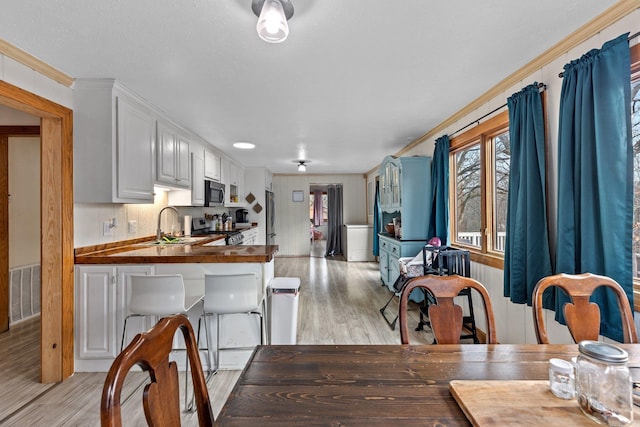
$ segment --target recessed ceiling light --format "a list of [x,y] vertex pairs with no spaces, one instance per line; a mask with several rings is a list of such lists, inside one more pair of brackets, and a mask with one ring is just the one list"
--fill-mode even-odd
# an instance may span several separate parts
[[233,147],[241,149],[251,149],[255,148],[255,144],[248,142],[235,142],[237,143],[233,143]]

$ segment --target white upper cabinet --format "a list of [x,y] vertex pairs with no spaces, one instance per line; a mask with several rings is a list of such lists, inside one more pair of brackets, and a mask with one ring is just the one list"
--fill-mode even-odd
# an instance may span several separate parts
[[174,206],[204,206],[205,199],[204,196],[204,170],[205,166],[204,155],[203,156],[204,151],[195,144],[193,144],[195,148],[191,153],[191,189],[173,189],[168,192],[168,204]]
[[205,200],[204,177],[206,161],[198,152],[192,152],[192,185],[191,196],[192,206],[204,206]]
[[221,158],[216,154],[212,152],[205,150],[204,155],[204,177],[208,179],[220,182],[221,180]]
[[153,189],[155,168],[154,151],[155,139],[154,122],[154,114],[145,102],[112,79],[76,79],[74,86],[74,201],[83,203],[153,203],[154,196]]
[[244,168],[233,161],[226,158],[222,158],[221,163],[221,181],[225,186],[225,198],[224,205],[231,207],[241,207],[245,206],[245,202],[243,194],[244,190]]
[[190,160],[189,143],[188,139],[181,134],[177,128],[170,123],[163,120],[157,120],[157,139],[158,149],[157,158],[158,162],[157,169],[157,181],[162,184],[180,188],[188,188],[191,182],[190,175]]

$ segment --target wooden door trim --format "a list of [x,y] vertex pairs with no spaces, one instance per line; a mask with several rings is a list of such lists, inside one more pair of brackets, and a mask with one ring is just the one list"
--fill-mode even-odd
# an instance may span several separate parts
[[40,377],[42,382],[58,382],[70,376],[74,370],[74,311],[73,204],[73,113],[70,109],[0,80],[0,104],[41,117],[41,298],[41,373]]
[[[8,198],[9,194],[8,187],[8,136],[0,134],[0,170],[5,172],[0,174],[0,200],[6,200],[7,202],[0,203],[0,233],[5,236],[8,236]],[[8,245],[0,245],[0,270],[3,274],[0,274],[0,333],[9,330],[9,306],[10,302],[9,297],[9,262]]]

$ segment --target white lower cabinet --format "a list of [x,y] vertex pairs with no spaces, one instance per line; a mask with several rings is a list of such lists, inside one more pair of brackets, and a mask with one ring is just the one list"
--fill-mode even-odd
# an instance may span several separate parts
[[[186,294],[191,295],[202,295],[204,291],[204,275],[209,274],[239,274],[254,273],[262,285],[262,292],[266,295],[267,286],[274,276],[274,260],[266,263],[183,263],[175,264],[167,263],[136,265],[75,265],[75,301],[76,307],[75,330],[75,343],[76,353],[74,363],[76,372],[107,372],[115,357],[119,354],[125,317],[128,313],[128,303],[130,296],[131,274],[179,274],[183,277]],[[220,340],[223,347],[243,347],[221,351],[220,369],[242,369],[252,353],[252,347],[260,343],[260,325],[256,316],[245,314],[226,314],[221,317],[221,333]],[[125,347],[134,336],[151,328],[157,319],[137,317],[131,317],[128,322]],[[202,310],[202,305],[198,304],[188,314],[195,333]],[[178,363],[179,369],[184,369],[184,352],[177,351],[171,357]],[[214,316],[209,318],[210,331],[214,340],[217,332],[217,324]],[[173,348],[184,348],[183,340],[177,333]],[[202,330],[200,342],[200,348],[207,348],[206,336]],[[201,360],[207,369],[207,355],[205,351],[201,355]],[[211,350],[215,349],[214,342]]]
[[243,239],[242,245],[255,245],[259,244],[257,241],[259,232],[257,226],[256,228],[252,228],[244,231],[242,231]]
[[[125,266],[99,265],[76,266],[76,309],[75,344],[78,360],[87,360],[86,367],[91,370],[92,361],[98,362],[104,359],[113,359],[119,354],[124,321],[127,311],[127,306],[130,293],[130,275],[135,274],[153,274],[154,269],[151,265]],[[125,342],[125,346],[135,334],[148,329],[152,326],[149,322],[142,324],[142,318],[135,318],[129,322],[129,332]]]

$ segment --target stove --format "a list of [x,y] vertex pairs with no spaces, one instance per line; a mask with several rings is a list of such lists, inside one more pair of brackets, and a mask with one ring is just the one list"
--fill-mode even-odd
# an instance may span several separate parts
[[242,244],[244,235],[239,231],[233,231],[217,230],[215,231],[210,231],[206,234],[222,235],[226,235],[225,236],[226,245],[230,246],[231,245],[238,245]]
[[192,235],[225,235],[225,239],[226,245],[238,245],[242,244],[243,239],[243,235],[240,231],[234,230],[211,230],[207,222],[204,218],[192,218]]

